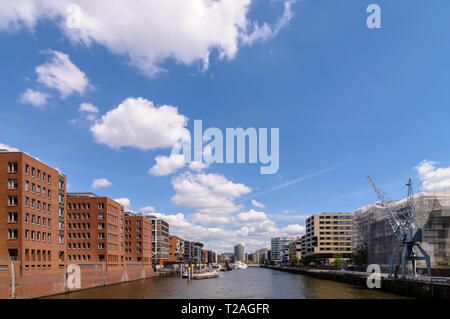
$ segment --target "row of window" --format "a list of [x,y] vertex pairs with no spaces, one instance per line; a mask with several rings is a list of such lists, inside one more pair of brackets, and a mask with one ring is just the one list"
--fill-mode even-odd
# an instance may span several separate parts
[[[132,253],[132,249],[125,249],[125,253]],[[136,251],[137,254],[138,252],[138,254],[142,253],[142,251],[139,247]]]
[[25,238],[26,240],[39,241],[46,242],[46,240],[49,244],[51,241],[51,233],[42,232],[42,234],[40,231],[31,230],[26,229],[25,232]]
[[86,249],[90,250],[90,243],[68,243],[67,248],[70,249]]
[[[25,216],[25,222],[26,224],[31,223],[29,224],[36,225],[51,228],[51,218],[42,217],[42,220],[41,218],[41,216],[37,216],[33,214],[31,214],[31,219],[29,213],[26,213]],[[41,219],[42,221],[42,223],[41,224]]]
[[[90,220],[90,213],[79,213],[75,214],[75,213],[72,214],[68,213],[67,215],[67,219],[70,220],[70,219],[77,220]],[[103,219],[103,213],[99,213],[98,215],[98,219]]]
[[[90,210],[90,203],[69,203],[68,205],[68,209],[71,210]],[[104,209],[104,203],[98,203],[98,209]]]

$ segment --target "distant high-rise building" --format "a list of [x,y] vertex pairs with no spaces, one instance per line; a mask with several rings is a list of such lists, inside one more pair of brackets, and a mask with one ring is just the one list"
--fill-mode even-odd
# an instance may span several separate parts
[[235,246],[234,249],[235,262],[238,261],[245,262],[245,247],[243,245],[239,244]]

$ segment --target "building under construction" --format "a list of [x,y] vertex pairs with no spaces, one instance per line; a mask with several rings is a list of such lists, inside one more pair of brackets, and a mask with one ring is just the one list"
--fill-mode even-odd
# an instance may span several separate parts
[[[418,227],[422,228],[423,233],[421,245],[431,258],[431,264],[433,268],[439,268],[440,265],[450,265],[450,192],[422,192],[413,196],[413,200],[415,208],[415,221]],[[365,246],[367,250],[367,260],[368,264],[379,264],[383,272],[388,270],[389,257],[398,245],[398,241],[394,233],[385,213],[385,208],[380,201],[371,205],[367,205],[358,209],[354,212],[353,223],[352,249]],[[389,202],[399,217],[407,211],[407,198],[402,200]],[[421,260],[417,265],[419,269],[425,269],[425,263]]]

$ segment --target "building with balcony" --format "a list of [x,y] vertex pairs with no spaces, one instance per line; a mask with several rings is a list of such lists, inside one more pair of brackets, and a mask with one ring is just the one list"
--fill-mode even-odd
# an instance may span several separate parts
[[152,258],[153,264],[163,265],[166,262],[168,262],[169,256],[169,224],[163,219],[152,215],[145,216],[150,220],[151,224],[152,238]]
[[12,260],[20,262],[24,271],[59,269],[64,269],[66,252],[65,239],[65,226],[66,177],[57,170],[22,152],[9,152],[5,150],[0,150],[0,208],[3,213],[0,216],[0,263],[8,263]]
[[353,225],[352,227],[353,214],[349,213],[323,213],[319,214],[315,214],[306,219],[306,234],[300,238],[302,257],[310,257],[314,262],[328,264],[333,262],[338,254],[343,260],[348,259],[352,251],[352,239]]
[[295,237],[274,237],[276,238],[271,238],[271,253],[270,260],[276,263],[280,263],[287,262],[289,259],[289,243],[295,240]]
[[169,236],[169,253],[168,262],[173,263],[179,263],[184,262],[183,254],[185,249],[184,245],[184,241],[182,238],[175,236]]
[[66,224],[67,236],[67,262],[74,263],[105,262],[107,268],[123,267],[124,261],[123,241],[124,213],[123,206],[117,202],[107,197],[100,197],[92,193],[87,192],[85,193],[67,193],[67,220]]

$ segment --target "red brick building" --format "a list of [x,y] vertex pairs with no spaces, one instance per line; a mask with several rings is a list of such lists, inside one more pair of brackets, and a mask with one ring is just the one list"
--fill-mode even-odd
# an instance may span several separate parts
[[105,262],[108,268],[115,267],[123,267],[124,263],[123,230],[124,213],[123,208],[119,203],[107,197],[99,197],[91,193],[67,193],[67,199],[68,203],[67,212],[67,262],[72,263]]
[[128,212],[126,211],[124,221],[124,243],[125,261],[129,263],[134,262],[143,263],[144,266],[150,266],[152,263],[151,238],[151,223],[148,218]]
[[53,168],[22,152],[10,152],[3,150],[0,153],[0,208],[1,212],[0,217],[0,265],[15,260],[19,261],[23,271],[46,271],[52,269],[64,269],[66,250],[65,243],[64,210],[66,198],[66,177]]

